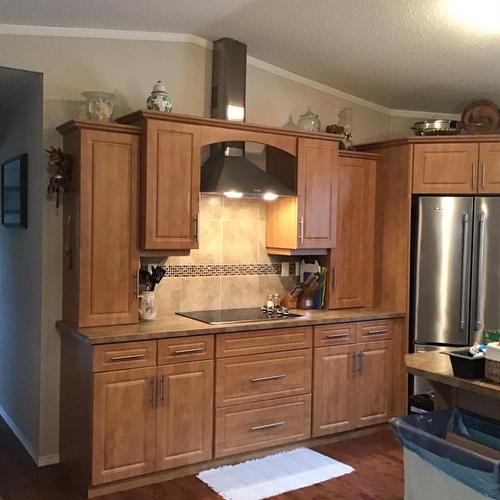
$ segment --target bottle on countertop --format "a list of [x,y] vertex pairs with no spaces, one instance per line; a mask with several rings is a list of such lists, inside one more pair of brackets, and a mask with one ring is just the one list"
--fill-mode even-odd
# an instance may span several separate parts
[[267,298],[266,304],[266,308],[268,311],[272,311],[274,307],[273,295],[271,294],[269,294]]
[[273,308],[276,309],[279,305],[280,307],[280,298],[278,293],[275,293],[273,296]]

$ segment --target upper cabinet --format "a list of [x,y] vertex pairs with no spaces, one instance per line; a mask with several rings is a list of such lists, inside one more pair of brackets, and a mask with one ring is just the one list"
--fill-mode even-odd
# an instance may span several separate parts
[[145,139],[141,179],[141,225],[140,236],[141,250],[187,249],[198,248],[198,222],[200,179],[200,127],[196,125],[169,122],[161,120],[144,119]]
[[366,307],[372,305],[373,297],[374,239],[375,211],[376,167],[377,155],[346,152],[341,152],[338,164],[334,171],[336,179],[336,191],[334,196],[337,200],[337,241],[336,248],[330,251],[330,273],[328,303],[331,309],[355,307]]
[[420,194],[475,194],[479,193],[492,194],[500,194],[500,142],[473,142],[473,138],[467,142],[427,143],[414,145],[413,176],[413,192]]
[[335,173],[338,160],[338,143],[334,141],[300,138],[298,140],[296,166],[290,164],[285,168],[278,158],[268,156],[267,171],[297,191],[297,198],[280,198],[267,205],[266,245],[270,253],[295,254],[304,249],[327,249],[335,247],[336,227],[336,184]]
[[73,157],[73,168],[70,185],[64,198],[64,222],[63,319],[83,327],[134,323],[138,321],[137,300],[137,272],[139,265],[137,249],[137,183],[140,152],[140,130],[134,127],[120,126],[88,122],[71,122],[60,127],[59,131],[64,135],[64,149]]

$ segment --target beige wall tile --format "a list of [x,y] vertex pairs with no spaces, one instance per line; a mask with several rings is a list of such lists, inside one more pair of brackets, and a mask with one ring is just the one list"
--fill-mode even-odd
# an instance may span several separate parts
[[215,220],[220,220],[222,212],[222,196],[220,195],[201,194],[200,199],[200,221]]
[[223,221],[230,220],[239,220],[248,219],[256,221],[260,218],[260,207],[265,202],[261,200],[248,198],[234,199],[223,197],[222,204],[222,217]]
[[223,309],[235,308],[256,307],[262,306],[263,302],[258,293],[259,276],[229,276],[227,277],[222,277],[221,288],[222,301],[221,301]]
[[180,311],[208,310],[221,308],[221,277],[191,277],[189,278],[182,278],[181,283],[181,292]]
[[199,227],[199,248],[191,250],[190,255],[181,258],[179,262],[183,265],[194,264],[217,264],[221,263],[222,249],[222,222],[219,220],[209,220],[201,219]]
[[260,220],[258,223],[259,243],[259,248],[258,263],[271,263],[273,258],[267,253],[266,244],[266,223],[264,219],[264,221]]
[[234,264],[239,263],[243,264],[258,263],[259,251],[258,220],[228,220],[222,222],[222,262],[225,264]]
[[158,310],[157,316],[159,319],[180,310],[181,290],[181,282],[182,278],[178,278],[166,277],[155,287]]
[[278,275],[262,275],[258,277],[259,281],[258,293],[260,297],[267,298],[268,295],[278,293],[281,299],[286,292],[291,292],[298,282],[297,278],[293,277],[282,277]]

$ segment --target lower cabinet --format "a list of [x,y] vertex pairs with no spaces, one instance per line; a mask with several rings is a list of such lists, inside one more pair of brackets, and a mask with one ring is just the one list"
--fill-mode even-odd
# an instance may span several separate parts
[[213,396],[213,361],[208,361],[174,364],[158,368],[158,377],[160,385],[160,399],[157,412],[156,466],[157,470],[166,469],[208,460],[212,457]]
[[94,375],[93,402],[92,457],[92,484],[98,484],[123,479],[149,473],[155,470],[156,411],[155,404],[155,381],[157,372],[155,368],[133,369],[114,372],[100,373]]
[[390,409],[392,378],[392,340],[383,340],[337,346],[316,348],[314,355],[313,400],[313,412],[312,435],[316,437],[387,422],[390,417]]
[[178,363],[166,366],[94,374],[92,452],[92,483],[96,485],[202,461],[212,458],[213,418],[213,359],[199,362]]

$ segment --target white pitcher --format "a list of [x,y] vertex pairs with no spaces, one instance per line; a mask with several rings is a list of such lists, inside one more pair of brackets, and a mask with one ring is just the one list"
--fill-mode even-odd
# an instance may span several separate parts
[[157,313],[157,308],[154,291],[144,291],[139,297],[139,312],[141,320],[155,320]]

